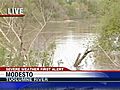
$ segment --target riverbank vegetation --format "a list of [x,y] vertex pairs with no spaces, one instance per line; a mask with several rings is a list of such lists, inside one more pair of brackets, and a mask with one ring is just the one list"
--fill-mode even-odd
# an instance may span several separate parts
[[[52,42],[54,41],[49,41],[51,44],[44,46],[41,45],[42,49],[38,50],[38,51],[33,49],[35,48],[33,47],[39,35],[44,29],[47,25],[47,23],[51,20],[64,20],[86,18],[90,15],[92,16],[95,12],[93,10],[91,13],[91,7],[92,9],[94,4],[89,4],[90,1],[88,0],[23,0],[18,1],[16,0],[7,1],[9,0],[1,0],[0,3],[0,13],[2,14],[6,13],[6,9],[9,7],[23,7],[24,9],[25,17],[18,17],[20,18],[12,17],[0,17],[0,59],[1,63],[0,66],[38,66],[40,62],[42,66],[52,66],[52,58],[55,46],[55,45],[52,44]],[[54,46],[54,47],[47,49],[52,45]],[[46,40],[45,42],[42,43],[46,43]],[[37,58],[36,56],[37,54]]]
[[[99,36],[99,37],[98,41],[100,50],[99,54],[100,53],[104,52],[103,57],[105,58],[101,58],[102,56],[102,55],[97,58],[99,61],[100,59],[99,63],[103,61],[106,62],[106,61],[110,61],[109,66],[111,66],[111,69],[116,69],[120,68],[119,66],[120,64],[120,56],[119,58],[120,54],[120,9],[119,11],[120,5],[119,6],[120,2],[119,0],[100,0],[99,7],[99,20],[100,20],[98,32]],[[110,67],[107,68],[110,69]]]
[[[24,9],[25,17],[18,17],[20,18],[14,17],[0,17],[0,66],[48,66],[52,66],[53,64],[53,59],[54,51],[56,47],[54,40],[48,40],[50,37],[50,35],[44,36],[48,39],[44,41],[42,37],[41,38],[39,37],[43,30],[45,30],[45,27],[48,25],[49,21],[53,21],[74,20],[80,20],[92,18],[92,19],[96,18],[99,18],[99,29],[96,33],[100,36],[98,40],[100,46],[107,52],[115,51],[119,51],[120,49],[120,10],[119,8],[120,0],[17,0],[10,0],[12,1],[4,0],[0,0],[0,12],[1,14],[5,13],[7,8],[10,7],[23,7]],[[36,43],[34,42],[39,42],[38,46],[41,48],[37,49],[34,47]],[[41,42],[40,42],[36,40],[41,39]]]
[[120,1],[118,0],[101,0],[101,5],[103,2],[103,4],[100,11],[101,21],[100,35],[101,35],[100,41],[100,45],[106,50],[111,51],[116,50],[114,51],[118,50],[119,52],[120,48],[120,11],[119,7],[120,9],[119,3],[120,5]]

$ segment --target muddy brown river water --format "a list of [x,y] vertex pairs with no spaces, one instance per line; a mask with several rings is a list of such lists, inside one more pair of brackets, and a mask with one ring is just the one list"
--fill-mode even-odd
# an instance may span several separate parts
[[[53,61],[53,65],[56,66],[66,67],[70,69],[77,69],[73,66],[74,64],[76,59],[79,53],[84,54],[85,50],[88,48],[92,47],[94,44],[94,42],[96,38],[96,33],[93,33],[92,28],[93,26],[88,22],[81,22],[81,23],[78,21],[69,21],[61,22],[57,21],[59,22],[53,22],[49,23],[49,24],[46,28],[44,32],[46,33],[50,33],[50,32],[59,34],[55,36],[55,41],[56,47],[54,56]],[[93,53],[91,53],[81,62],[80,67],[81,65],[81,69],[94,69],[94,60]],[[47,31],[48,30],[50,31]]]
[[[42,35],[47,39],[40,39],[43,41],[45,40],[49,42],[50,41],[55,41],[56,47],[53,58],[53,66],[59,66],[68,68],[72,70],[76,70],[76,67],[74,67],[74,64],[79,53],[83,54],[80,56],[82,56],[87,48],[91,49],[95,45],[95,41],[97,40],[98,35],[96,29],[95,31],[95,26],[96,26],[95,22],[90,20],[84,21],[79,21],[67,20],[65,21],[50,21],[42,32],[41,35]],[[88,54],[87,57],[85,57],[79,65],[79,69],[82,70],[88,70],[105,69],[117,69],[115,68],[117,67],[113,68],[115,66],[107,59],[109,58],[105,58],[102,61],[103,58],[100,59],[102,60],[96,61],[95,52],[92,52]],[[46,43],[47,44],[43,44],[43,47],[48,44]],[[41,46],[38,43],[35,45]],[[106,56],[102,56],[100,57],[105,57]],[[38,46],[37,48],[39,48]]]

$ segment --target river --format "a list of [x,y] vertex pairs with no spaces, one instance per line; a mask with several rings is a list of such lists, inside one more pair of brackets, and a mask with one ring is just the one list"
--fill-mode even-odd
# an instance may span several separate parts
[[[65,21],[61,22],[62,21],[54,22],[50,22],[46,28],[44,32],[47,33],[56,33],[55,37],[55,41],[56,47],[54,56],[53,61],[53,66],[59,66],[68,68],[73,70],[76,69],[73,65],[74,65],[76,59],[79,53],[84,54],[84,53],[87,48],[91,48],[94,44],[94,42],[96,38],[96,33],[94,33],[93,29],[93,25],[89,22],[81,21],[83,22],[78,21],[74,21],[70,20],[69,21]],[[94,59],[93,54],[95,53],[91,53],[81,62],[80,67],[80,69],[94,69]]]
[[[116,68],[112,62],[110,62],[109,58],[108,58],[104,55],[100,55],[102,54],[98,53],[99,58],[100,57],[99,61],[95,56],[95,52],[92,52],[87,55],[82,61],[77,68],[73,66],[76,60],[79,53],[81,53],[81,57],[82,56],[87,48],[92,49],[95,45],[96,40],[97,42],[97,36],[98,38],[97,32],[95,29],[96,24],[95,21],[96,20],[82,20],[78,21],[70,20],[66,20],[64,21],[50,21],[44,29],[39,36],[40,37],[39,42],[38,40],[36,44],[35,42],[35,47],[37,44],[37,47],[35,48],[39,49],[44,47],[44,48],[50,44],[47,42],[52,42],[54,41],[56,45],[56,48],[54,52],[53,61],[53,66],[56,67],[65,67],[72,70],[77,70],[75,69],[84,70],[89,70],[108,69],[116,69]],[[44,43],[41,46],[41,42],[46,42]],[[101,53],[103,54],[103,52]]]

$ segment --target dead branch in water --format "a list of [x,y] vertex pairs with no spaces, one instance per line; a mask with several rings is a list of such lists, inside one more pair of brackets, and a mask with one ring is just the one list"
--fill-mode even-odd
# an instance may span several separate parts
[[74,67],[78,67],[78,66],[87,55],[91,52],[93,51],[91,50],[86,49],[86,50],[83,56],[80,58],[81,54],[82,53],[79,53],[74,65]]

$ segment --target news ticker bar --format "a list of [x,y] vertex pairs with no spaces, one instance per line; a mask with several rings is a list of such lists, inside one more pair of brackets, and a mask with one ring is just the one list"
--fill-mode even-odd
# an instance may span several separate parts
[[46,78],[35,77],[31,78],[0,78],[0,82],[120,82],[120,78],[118,79],[119,78],[114,79],[104,78]]
[[[95,81],[96,79],[93,78],[106,77],[104,74],[104,73],[99,72],[96,74],[89,72],[82,72],[70,71],[69,69],[60,67],[54,67],[48,68],[50,67],[46,68],[48,67],[45,68],[41,67],[32,68],[34,67],[30,68],[22,67],[17,68],[19,67],[15,68],[17,67],[12,68],[10,67],[5,68],[7,67],[2,68],[4,67],[0,68],[0,81],[11,82],[53,82],[51,81],[55,82],[54,81],[60,82],[65,81],[87,81],[91,80]],[[45,70],[47,71],[44,71]],[[91,79],[92,78],[94,79]]]
[[119,72],[120,74],[120,70],[71,70],[67,68],[63,67],[0,67],[0,71],[70,71],[83,72]]
[[76,82],[87,81],[85,82],[91,81],[96,82],[103,81],[107,82],[105,81],[120,81],[120,78],[114,78],[112,79],[106,76],[105,74],[100,72],[96,74],[97,73],[85,72],[73,72],[69,71],[63,72],[56,71],[58,72],[52,72],[44,71],[46,72],[38,71],[0,71],[0,81],[2,82],[6,81],[4,82],[74,82],[78,81]]
[[101,81],[120,81],[120,71],[96,71],[88,70],[90,71],[84,70],[80,70],[78,71],[74,70],[70,70],[64,67],[0,67],[0,81],[3,82],[1,81],[10,82],[46,82],[50,81],[48,82],[56,81],[54,82],[58,81],[56,82],[64,81],[62,82],[67,81],[65,82],[69,81],[71,82],[80,81],[78,82],[83,81],[87,81],[85,82],[92,81],[96,82]]
[[72,71],[64,67],[0,67],[0,71]]
[[94,78],[97,77],[95,78],[100,77],[106,77],[103,73],[99,73],[99,75],[93,73],[87,72],[72,72],[68,71],[64,72],[57,72],[59,71],[55,72],[46,72],[48,71],[43,72],[39,71],[40,72],[36,71],[38,72],[33,71],[29,72],[31,71],[6,71],[8,72],[4,71],[0,71],[0,78],[7,77],[41,77],[56,78],[60,78],[58,77],[65,78],[87,78],[91,77],[89,78],[94,77]]

